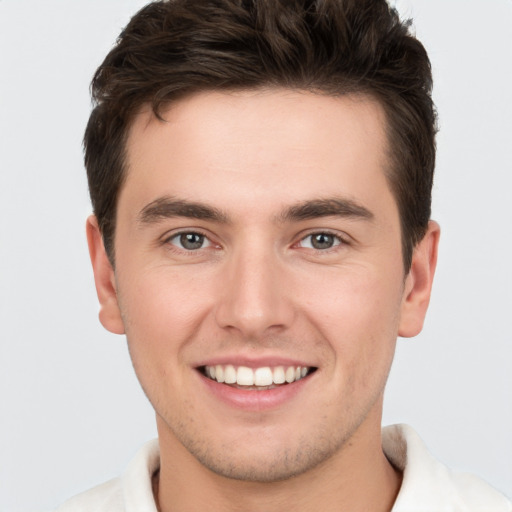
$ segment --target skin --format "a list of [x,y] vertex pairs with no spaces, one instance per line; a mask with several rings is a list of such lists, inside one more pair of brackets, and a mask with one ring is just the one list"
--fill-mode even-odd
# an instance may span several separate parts
[[[439,227],[431,221],[427,234],[415,249],[411,270],[404,276],[398,210],[385,177],[387,145],[384,114],[379,104],[367,97],[347,96],[336,98],[304,92],[279,90],[201,93],[176,103],[165,114],[166,123],[156,119],[147,108],[134,119],[127,143],[128,176],[119,196],[115,242],[116,262],[115,272],[106,255],[94,216],[87,223],[88,238],[101,310],[99,319],[109,331],[126,335],[135,371],[156,412],[161,451],[161,469],[156,493],[162,511],[216,510],[277,511],[290,506],[300,510],[391,510],[401,479],[382,453],[380,433],[383,393],[398,336],[415,336],[421,329],[428,304],[436,260]],[[197,367],[212,362],[250,361],[256,364],[274,359],[296,361],[316,368],[287,399],[275,407],[238,407],[213,394]],[[169,199],[198,203],[217,214],[203,219],[176,214],[175,206],[154,209],[155,204],[169,204]],[[301,205],[333,198],[358,211],[333,213],[318,208],[306,218],[293,215]],[[180,233],[199,233],[199,249],[188,249],[180,245]],[[315,250],[312,235],[323,234],[327,245]]]

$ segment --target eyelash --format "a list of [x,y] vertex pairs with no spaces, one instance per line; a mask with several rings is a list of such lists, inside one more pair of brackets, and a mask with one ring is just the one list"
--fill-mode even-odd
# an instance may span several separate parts
[[325,236],[332,237],[335,241],[334,245],[328,248],[320,249],[313,247],[308,247],[304,249],[313,250],[315,254],[324,255],[337,251],[340,247],[348,245],[348,241],[338,233],[333,232],[328,230],[320,230],[311,232],[300,238],[300,240],[294,245],[298,245],[308,239],[312,239],[313,237],[322,235]]
[[[166,245],[169,249],[184,254],[192,255],[196,254],[200,251],[216,245],[209,237],[207,234],[198,230],[183,230],[166,237],[164,238],[162,243]],[[337,233],[332,232],[328,230],[323,230],[319,231],[313,231],[300,238],[293,246],[310,250],[312,250],[317,254],[328,254],[338,250],[340,246],[344,246],[348,245],[348,241]],[[320,235],[334,238],[334,243],[331,247],[320,249],[313,247],[313,243],[310,242],[311,247],[302,247],[299,245],[306,240],[316,236],[322,236]],[[171,241],[187,235],[195,235],[202,238],[202,246],[195,249],[187,249],[171,242]],[[208,245],[204,246],[203,245],[206,240]]]
[[[163,239],[162,243],[166,245],[169,249],[180,252],[182,254],[188,254],[192,255],[197,252],[208,247],[215,245],[208,236],[208,235],[198,230],[185,230],[171,234],[173,235],[168,236]],[[177,244],[173,244],[172,241],[187,235],[195,235],[200,237],[203,239],[202,243],[206,242],[209,244],[205,247],[200,247],[196,249],[187,249],[183,247],[179,247]]]

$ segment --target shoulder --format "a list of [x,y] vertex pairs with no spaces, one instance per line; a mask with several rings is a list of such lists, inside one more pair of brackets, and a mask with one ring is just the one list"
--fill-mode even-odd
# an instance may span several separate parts
[[390,462],[403,472],[403,480],[401,489],[392,512],[433,511],[502,512],[512,512],[512,503],[501,493],[479,478],[471,474],[452,471],[431,455],[418,435],[412,428],[406,425],[394,425],[383,429],[383,449]]
[[157,508],[153,497],[152,476],[159,468],[160,462],[158,440],[153,440],[143,446],[129,464],[122,476],[111,480],[73,497],[57,508],[54,512],[157,512]]
[[55,512],[109,512],[124,512],[124,508],[122,496],[122,487],[120,478],[116,478],[111,480],[73,497],[57,508]]

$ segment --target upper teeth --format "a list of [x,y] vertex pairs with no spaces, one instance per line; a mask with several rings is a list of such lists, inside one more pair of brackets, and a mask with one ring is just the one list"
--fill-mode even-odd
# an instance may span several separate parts
[[205,366],[205,374],[212,379],[220,383],[233,384],[237,384],[243,386],[270,386],[274,384],[292,383],[306,376],[309,371],[309,367],[293,366],[283,367],[285,366],[278,366],[273,368],[267,367],[251,368],[243,366],[236,367],[228,364],[228,365]]

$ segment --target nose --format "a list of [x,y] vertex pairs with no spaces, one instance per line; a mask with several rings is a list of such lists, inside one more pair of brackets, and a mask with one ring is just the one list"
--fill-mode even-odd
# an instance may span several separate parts
[[294,315],[294,310],[287,284],[286,272],[280,259],[272,250],[265,250],[255,247],[238,250],[226,261],[221,285],[223,290],[221,300],[217,303],[215,316],[218,324],[221,328],[236,331],[246,339],[256,339],[271,333],[284,330],[291,325]]

